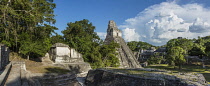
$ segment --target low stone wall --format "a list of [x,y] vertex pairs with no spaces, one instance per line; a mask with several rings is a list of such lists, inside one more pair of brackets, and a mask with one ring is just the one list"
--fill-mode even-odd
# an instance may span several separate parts
[[12,67],[11,63],[9,63],[5,68],[4,72],[0,75],[0,86],[3,86],[5,83],[10,71]]
[[85,84],[88,86],[207,86],[205,79],[202,74],[187,74],[177,73],[171,74],[170,72],[166,71],[153,70],[137,69],[115,69],[108,70],[106,69],[98,69],[94,70],[90,70],[87,75]]

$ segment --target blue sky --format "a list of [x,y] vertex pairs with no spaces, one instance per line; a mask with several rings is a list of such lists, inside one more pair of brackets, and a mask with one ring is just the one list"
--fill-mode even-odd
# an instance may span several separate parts
[[54,13],[58,16],[55,17],[57,22],[56,22],[55,26],[60,29],[56,32],[60,34],[62,30],[66,29],[68,22],[73,22],[78,21],[83,19],[87,19],[91,22],[97,27],[95,31],[100,33],[99,36],[104,39],[107,27],[108,21],[113,19],[117,23],[118,27],[123,31],[123,36],[126,41],[142,41],[147,42],[154,45],[162,45],[166,43],[170,39],[178,37],[195,38],[198,36],[205,36],[210,35],[210,0],[54,0],[57,6]]
[[106,32],[107,27],[108,23],[109,20],[113,20],[119,25],[123,24],[124,21],[129,18],[134,17],[140,12],[146,8],[147,7],[152,5],[161,3],[162,2],[166,0],[54,0],[57,6],[55,10],[55,14],[58,15],[55,17],[57,22],[56,22],[55,26],[59,28],[59,31],[57,31],[58,33],[66,28],[68,22],[73,22],[78,21],[83,19],[87,19],[91,22],[92,22],[95,27],[96,25],[96,32]]

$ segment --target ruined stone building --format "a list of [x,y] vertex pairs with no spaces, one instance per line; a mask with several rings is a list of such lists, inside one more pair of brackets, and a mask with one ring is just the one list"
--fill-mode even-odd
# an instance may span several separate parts
[[10,51],[8,47],[6,45],[2,44],[0,44],[0,70],[4,68],[9,62],[9,55]]
[[156,55],[161,56],[163,56],[163,58],[166,54],[166,47],[162,47],[157,49],[157,51],[154,47],[150,47],[150,48],[145,50],[141,49],[140,51],[140,55],[139,53],[140,57],[138,59],[139,62],[141,63],[145,62],[151,57],[155,55],[158,56]]
[[150,48],[145,50],[141,49],[140,52],[140,58],[139,56],[138,61],[142,63],[147,61],[147,59],[148,59],[152,56],[154,55],[155,48],[153,47]]
[[81,54],[76,51],[75,49],[71,48],[67,45],[62,43],[58,43],[54,44],[51,48],[49,54],[50,52],[49,56],[50,54],[50,59],[56,63],[71,63],[80,62],[84,62],[84,61]]
[[120,67],[127,68],[139,68],[141,67],[138,62],[133,53],[127,45],[123,38],[122,37],[122,33],[118,28],[115,22],[111,20],[112,21],[109,21],[107,32],[107,34],[106,38],[104,42],[106,44],[108,44],[113,41],[117,43],[119,43],[120,46],[121,47],[117,49],[118,56],[117,56],[119,59],[120,63]]
[[71,48],[67,45],[62,43],[56,43],[50,48],[49,55],[49,59],[53,61],[55,66],[59,66],[64,68],[69,69],[73,71],[80,72],[86,72],[91,69],[90,64],[86,63],[83,58],[82,55],[73,48]]

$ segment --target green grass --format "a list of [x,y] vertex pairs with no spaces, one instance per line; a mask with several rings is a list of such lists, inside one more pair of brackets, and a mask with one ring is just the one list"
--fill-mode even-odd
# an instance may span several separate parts
[[32,67],[27,67],[27,70],[31,71],[33,73],[51,73],[62,74],[66,74],[70,72],[71,71],[63,68],[52,66],[35,66],[37,67],[33,66],[34,67],[30,66]]
[[137,74],[150,73],[150,71],[141,70],[137,70],[127,69],[115,68],[111,68],[107,70],[112,70],[112,71],[126,74]]
[[204,75],[205,79],[209,82],[210,82],[210,65],[206,65],[206,68],[202,68],[201,66],[197,65],[183,65],[181,70],[178,69],[178,67],[173,68],[175,67],[173,66],[169,66],[166,64],[158,64],[154,65],[150,65],[144,68],[149,68],[164,69],[169,70],[173,72],[187,72],[200,73]]
[[50,65],[43,65],[42,62],[38,62],[29,60],[25,60],[26,65],[26,69],[31,72],[34,73],[52,73],[61,74],[65,74],[70,72],[71,71],[63,68]]
[[26,65],[26,69],[32,73],[52,73],[61,74],[65,74],[70,72],[71,71],[60,67],[56,67],[51,65],[43,65],[42,62],[32,61],[34,60],[28,60],[21,57],[16,53],[12,52],[10,54],[10,61],[24,61]]

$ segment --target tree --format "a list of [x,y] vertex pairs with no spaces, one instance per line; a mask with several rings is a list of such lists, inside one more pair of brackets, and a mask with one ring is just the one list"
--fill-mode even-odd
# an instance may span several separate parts
[[150,57],[147,61],[149,64],[159,64],[165,60],[163,57],[164,56],[160,54],[162,53],[154,53],[154,55]]
[[20,40],[24,40],[20,42],[21,44],[19,49],[20,53],[24,55],[25,57],[26,55],[28,60],[30,56],[33,57],[37,57],[44,56],[45,54],[50,48],[52,44],[51,45],[49,37],[48,39],[39,39],[39,41],[34,41],[30,40],[30,38],[28,34],[24,34],[24,33],[19,36],[21,36]]
[[168,59],[167,57],[168,62],[170,62],[172,64],[178,65],[179,67],[179,69],[181,69],[181,65],[186,62],[186,61],[183,54],[184,54],[184,49],[178,46],[176,46],[171,48],[170,48],[168,52]]
[[[43,45],[50,45],[49,39],[51,34],[58,28],[52,26],[50,25],[55,23],[55,21],[53,11],[55,7],[55,5],[52,0],[2,0],[0,3],[0,24],[1,22],[0,29],[0,42],[8,44],[8,45],[12,51],[19,52],[24,55],[26,56],[30,56],[31,54],[26,52],[33,52],[33,56],[38,56],[43,55],[43,54],[39,52],[47,53],[46,49],[50,49],[48,47]],[[38,50],[37,46],[38,47],[40,48]]]
[[188,51],[192,49],[193,45],[193,41],[189,39],[183,38],[181,39],[172,39],[168,41],[166,46],[167,48],[167,50],[173,47],[178,46],[183,48],[185,52],[185,54],[188,54]]
[[202,56],[206,55],[205,52],[205,46],[200,45],[196,43],[195,42],[194,46],[190,52],[190,55],[193,56]]
[[56,34],[56,35],[51,37],[51,44],[60,43],[65,43],[64,40],[63,36],[62,36],[58,34]]
[[95,27],[88,20],[84,19],[84,20],[74,22],[71,22],[67,24],[69,26],[66,28],[67,29],[61,32],[64,34],[63,39],[64,37],[64,42],[68,44],[70,47],[74,48],[83,55],[83,57],[85,61],[90,63],[92,67],[92,68],[109,67],[115,67],[119,66],[119,61],[117,57],[116,56],[116,51],[117,43],[111,43],[107,45],[104,45],[102,42],[102,41],[96,33],[95,31],[94,33]]
[[207,41],[201,38],[199,36],[197,40],[196,39],[193,46],[191,50],[190,51],[190,55],[195,56],[200,56],[198,57],[203,58],[201,57],[206,55],[205,49],[206,51],[206,45],[205,47],[206,42]]
[[101,41],[99,37],[96,33],[95,31],[94,33],[95,27],[96,26],[92,26],[92,23],[89,23],[89,21],[85,19],[83,20],[74,22],[74,23],[71,22],[67,24],[69,26],[66,28],[67,29],[61,32],[64,34],[64,39],[65,39],[64,41],[68,44],[69,44],[70,47],[75,48],[78,52],[82,53],[85,60],[86,62],[88,58],[88,53],[91,53],[96,47],[97,46],[98,46],[100,41]]
[[206,54],[209,58],[210,56],[210,42],[206,42],[208,43],[205,43],[206,48],[205,49]]
[[118,57],[115,56],[117,56],[116,49],[117,48],[119,48],[120,47],[118,43],[115,43],[114,41],[106,45],[102,45],[99,51],[100,51],[102,56],[102,60],[104,64],[105,67],[118,67],[119,65],[119,61]]
[[134,41],[130,41],[132,42],[128,42],[127,44],[129,48],[133,51],[139,51],[141,49],[149,49],[151,47],[156,47],[148,43],[139,41],[140,42]]
[[[167,50],[167,52],[173,47],[177,46],[182,47],[182,48],[184,51],[183,55],[186,57],[190,54],[191,49],[192,49],[194,44],[193,41],[194,40],[183,38],[180,39],[176,38],[178,39],[172,39],[168,41],[166,46]],[[174,62],[170,62],[168,63],[172,63]]]

